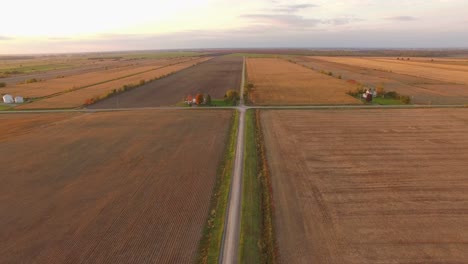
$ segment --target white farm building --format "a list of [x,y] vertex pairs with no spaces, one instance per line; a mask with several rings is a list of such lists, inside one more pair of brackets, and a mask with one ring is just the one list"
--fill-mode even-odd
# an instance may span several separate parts
[[8,94],[4,95],[3,96],[3,102],[9,104],[10,104],[14,103],[14,99],[13,96],[12,96]]

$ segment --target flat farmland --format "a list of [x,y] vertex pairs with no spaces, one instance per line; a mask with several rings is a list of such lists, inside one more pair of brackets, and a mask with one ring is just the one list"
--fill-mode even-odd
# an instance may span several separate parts
[[105,95],[111,92],[112,90],[121,88],[125,85],[137,85],[142,80],[149,81],[155,78],[159,78],[167,75],[190,67],[207,60],[210,58],[199,58],[196,59],[178,63],[173,65],[165,66],[150,70],[127,77],[107,82],[94,85],[81,89],[65,93],[55,96],[16,107],[18,109],[41,109],[74,108],[83,106],[86,100]]
[[[346,58],[330,57],[309,57],[316,62],[319,69],[333,68],[333,65],[345,71],[343,74],[347,80],[353,78],[357,81],[374,86],[377,82],[384,83],[387,90],[393,90],[406,95],[412,96],[415,103],[422,104],[464,104],[468,102],[468,65],[462,64],[463,60],[458,60],[459,64],[449,64],[445,61],[439,60],[434,60],[434,62],[427,62],[421,58],[408,61],[398,60],[394,58],[360,58],[350,57]],[[352,76],[353,72],[365,75],[357,76]],[[350,70],[351,74],[345,72]]]
[[286,263],[468,263],[468,136],[468,109],[407,109],[403,110],[327,110],[323,111],[271,110],[261,112],[262,128],[265,134],[265,143],[271,175],[276,227],[280,259]]
[[[401,94],[412,97],[412,102],[416,104],[464,104],[468,102],[468,85],[462,84],[458,84],[454,81],[449,82],[442,80],[431,78],[422,77],[417,74],[413,75],[398,73],[394,71],[363,65],[350,65],[354,58],[333,58],[329,59],[325,57],[298,57],[293,59],[300,64],[308,67],[312,67],[318,71],[325,70],[323,71],[331,72],[336,76],[341,75],[344,80],[354,80],[369,87],[376,87],[382,85],[388,91],[395,91]],[[443,64],[423,62],[421,58],[419,63],[424,65],[427,64],[434,68],[436,64],[446,67]],[[380,61],[376,58],[368,58],[376,61]],[[436,67],[430,71],[437,71]],[[351,61],[348,63],[344,62],[347,60]],[[409,63],[405,61],[400,63]],[[411,66],[416,68],[420,66]],[[455,65],[447,65],[451,67]],[[387,58],[386,60],[392,60]]]
[[247,58],[247,74],[248,82],[254,84],[254,87],[249,94],[249,98],[252,103],[256,105],[277,105],[336,104],[360,104],[360,101],[345,93],[354,88],[353,86],[346,82],[311,70],[281,59],[271,58]]
[[243,57],[237,57],[221,56],[191,68],[179,72],[166,78],[152,82],[128,92],[115,96],[99,102],[88,107],[93,109],[112,108],[153,107],[175,105],[189,95],[195,96],[197,93],[210,94],[213,99],[223,98],[225,93],[229,89],[239,89],[241,82],[243,62]]
[[101,68],[94,71],[82,73],[78,72],[77,74],[66,76],[62,78],[58,78],[32,83],[12,85],[2,89],[2,93],[9,93],[13,95],[19,95],[28,98],[34,98],[43,97],[62,92],[73,89],[90,86],[122,78],[131,75],[135,75],[153,70],[173,64],[179,63],[190,60],[192,58],[184,58],[182,59],[165,59],[142,61],[129,64],[125,64],[120,67],[110,68],[112,69]]
[[[122,112],[58,114],[30,114],[0,115],[0,120],[8,124],[14,130],[25,130],[21,133],[12,132],[0,139],[0,163],[2,167],[0,191],[0,263],[195,263],[198,246],[207,217],[211,198],[230,123],[232,110],[194,111],[159,110]],[[29,120],[36,123],[24,125]]]

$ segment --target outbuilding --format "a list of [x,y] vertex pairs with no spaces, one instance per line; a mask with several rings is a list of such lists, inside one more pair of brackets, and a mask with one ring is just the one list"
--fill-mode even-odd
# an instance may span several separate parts
[[20,96],[16,96],[14,99],[15,103],[24,103],[24,98]]
[[13,96],[9,95],[10,94],[7,94],[3,95],[3,102],[9,104],[10,104],[14,103],[14,99]]

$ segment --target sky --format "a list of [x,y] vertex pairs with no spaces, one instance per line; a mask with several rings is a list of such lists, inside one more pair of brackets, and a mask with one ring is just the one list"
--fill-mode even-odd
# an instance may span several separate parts
[[194,0],[190,1],[172,0],[115,0],[111,1],[97,0],[16,0],[2,2],[0,20],[0,54],[54,53],[132,50],[223,48],[468,48],[468,0],[408,0],[394,1],[390,0],[302,1],[266,0]]

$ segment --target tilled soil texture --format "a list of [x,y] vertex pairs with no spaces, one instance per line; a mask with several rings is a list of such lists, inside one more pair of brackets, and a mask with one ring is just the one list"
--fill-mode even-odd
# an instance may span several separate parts
[[173,64],[184,62],[190,60],[195,60],[198,58],[181,58],[179,59],[142,60],[131,63],[122,64],[121,67],[106,68],[107,66],[90,71],[76,72],[76,74],[62,77],[60,75],[53,79],[25,84],[19,84],[2,88],[3,93],[9,93],[13,95],[19,95],[28,98],[39,98],[84,87],[88,87],[115,80],[119,80],[128,76],[133,76]]
[[353,104],[361,104],[359,100],[348,95],[346,93],[354,88],[347,82],[329,76],[281,59],[271,58],[249,58],[247,61],[247,74],[248,82],[254,84],[249,93],[249,98],[252,103],[256,105],[310,105]]
[[464,61],[459,61],[459,64],[448,64],[444,61],[436,60],[432,61],[426,58],[424,62],[421,58],[406,61],[389,58],[377,58],[335,57],[298,57],[293,59],[303,65],[313,68],[318,71],[324,71],[331,72],[336,76],[340,76],[345,80],[353,80],[371,87],[383,86],[388,91],[394,91],[412,98],[413,103],[420,104],[468,104],[468,65],[460,64]]
[[0,140],[0,165],[2,169],[0,177],[0,263],[194,263],[197,253],[198,245],[208,214],[210,201],[232,114],[230,110],[190,111],[159,110],[155,111],[109,112],[105,113],[71,114],[65,120],[62,114],[49,118],[43,117],[56,114],[24,114],[16,115],[18,123],[11,119],[12,115],[0,115],[0,120],[6,120],[10,126],[25,127],[23,120],[32,120],[36,117],[43,118],[45,126],[31,125],[26,133],[12,134]]
[[141,80],[150,81],[155,78],[162,78],[165,76],[193,66],[199,63],[205,62],[208,58],[203,57],[159,68],[131,76],[95,85],[81,89],[65,93],[55,96],[36,101],[31,103],[18,106],[16,109],[46,109],[69,108],[74,108],[83,106],[87,100],[105,95],[110,93],[114,90],[118,89],[126,85],[138,85]]
[[272,186],[279,253],[282,263],[334,263],[338,264],[389,263],[468,263],[468,128],[468,109],[436,109],[428,110],[412,109],[408,110],[389,110],[263,111],[261,116],[268,160],[271,171]]
[[220,98],[221,100],[228,89],[234,89],[238,90],[241,84],[243,61],[243,57],[234,57],[225,56],[221,57],[216,57],[206,62],[185,70],[179,72],[166,78],[152,82],[125,93],[106,99],[88,107],[92,109],[123,108],[148,107],[167,106],[174,105],[181,101],[189,95],[195,96],[197,93],[210,94],[213,99]]

